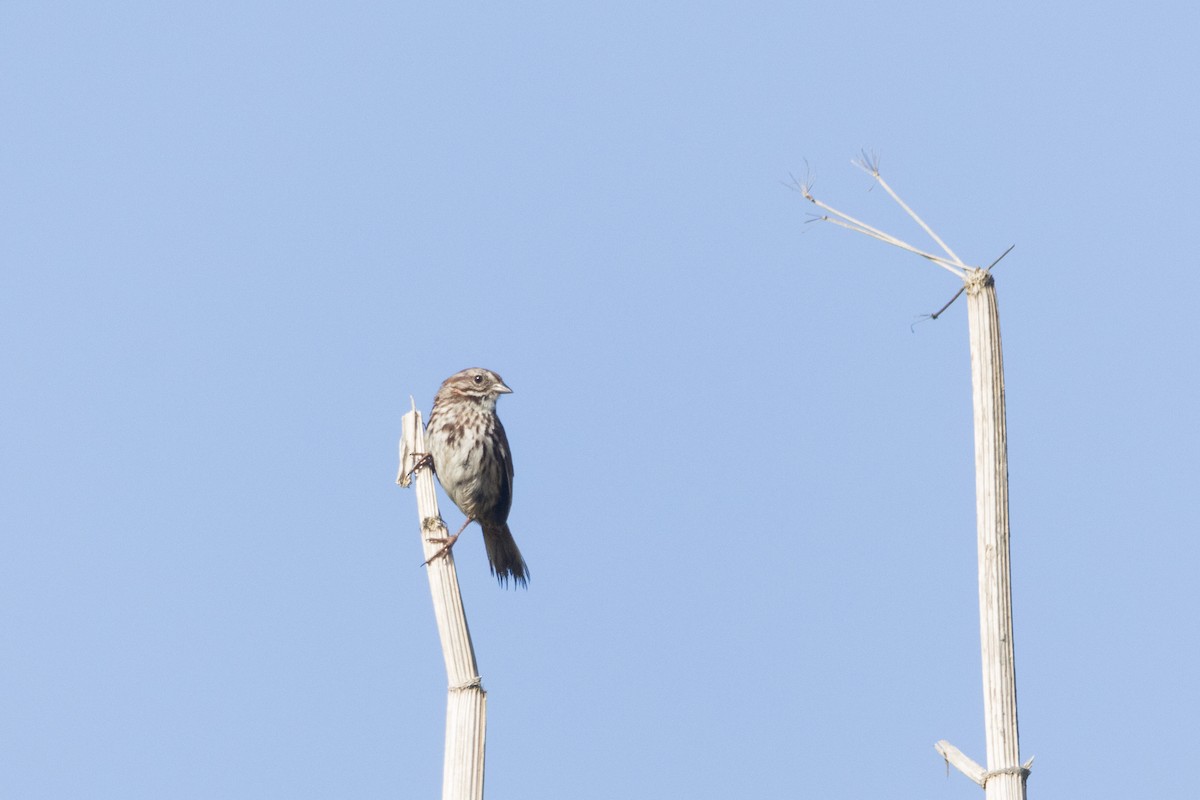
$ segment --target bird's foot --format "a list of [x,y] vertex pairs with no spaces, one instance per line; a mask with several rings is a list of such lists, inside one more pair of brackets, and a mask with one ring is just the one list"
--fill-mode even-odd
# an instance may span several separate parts
[[423,564],[427,566],[436,560],[448,554],[459,537],[459,533],[450,537],[430,538],[425,541],[435,544],[443,544],[442,548],[427,560]]
[[427,538],[426,541],[430,543],[444,545],[441,549],[423,563],[427,566],[436,560],[448,554],[459,537],[468,525],[473,521],[469,516],[468,518],[454,535],[447,537]]
[[407,486],[408,480],[417,472],[421,469],[426,467],[433,468],[433,459],[431,453],[412,453],[415,460],[413,467],[408,471],[404,477],[403,483]]

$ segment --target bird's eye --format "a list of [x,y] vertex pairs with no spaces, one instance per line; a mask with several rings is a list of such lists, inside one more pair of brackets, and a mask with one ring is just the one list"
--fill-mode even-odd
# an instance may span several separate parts
[[483,376],[478,374],[476,375],[475,375],[473,379],[476,384],[479,384],[483,382]]

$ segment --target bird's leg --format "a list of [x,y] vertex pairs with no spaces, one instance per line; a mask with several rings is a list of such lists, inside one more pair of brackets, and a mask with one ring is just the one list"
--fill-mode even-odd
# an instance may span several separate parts
[[458,531],[453,536],[442,538],[427,538],[427,542],[444,545],[441,549],[426,561],[423,563],[427,566],[437,559],[449,553],[456,541],[468,525],[474,520],[469,516]]

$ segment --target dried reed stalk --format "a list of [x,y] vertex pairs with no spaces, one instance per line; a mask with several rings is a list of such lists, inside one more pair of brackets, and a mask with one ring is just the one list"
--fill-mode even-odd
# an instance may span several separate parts
[[[427,568],[435,616],[445,662],[449,687],[447,706],[442,800],[483,800],[486,721],[486,692],[482,689],[451,551],[429,563]],[[421,459],[426,452],[421,414],[414,408],[402,418],[403,433],[400,444],[400,471],[396,482],[406,488],[415,474],[420,535],[425,559],[431,558],[443,548],[428,539],[448,537],[448,531],[439,513],[432,470]]]
[[[994,280],[989,270],[967,266],[892,189],[880,174],[877,160],[865,154],[855,164],[870,174],[887,193],[945,252],[946,258],[928,253],[831,207],[813,196],[810,184],[798,184],[804,197],[827,213],[817,218],[880,240],[931,261],[961,279],[967,294],[974,418],[981,639],[987,759],[986,770],[943,739],[934,746],[945,759],[985,789],[987,800],[1025,800],[1028,771],[1034,759],[1020,765],[1011,597],[1006,428],[1003,364]],[[936,319],[946,307],[930,316]]]

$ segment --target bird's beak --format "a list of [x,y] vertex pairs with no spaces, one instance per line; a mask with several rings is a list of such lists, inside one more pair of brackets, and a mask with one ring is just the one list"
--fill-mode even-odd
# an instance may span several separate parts
[[494,391],[501,394],[508,393],[512,393],[512,390],[500,381],[497,381],[493,387]]

